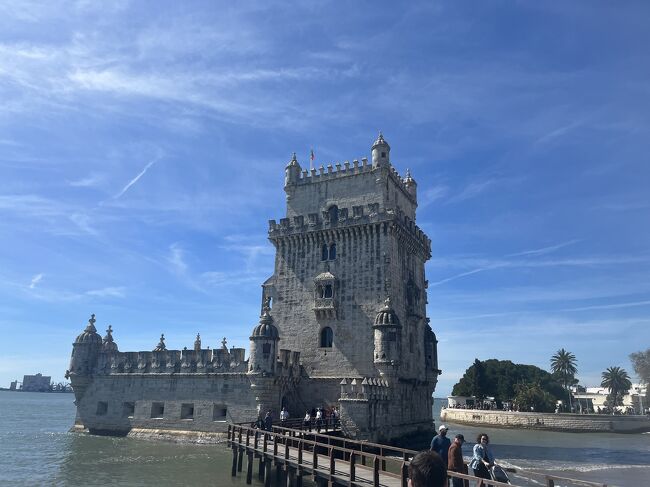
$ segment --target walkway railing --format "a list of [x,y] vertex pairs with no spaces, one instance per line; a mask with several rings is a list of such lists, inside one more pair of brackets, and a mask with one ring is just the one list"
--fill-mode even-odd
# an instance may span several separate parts
[[[258,458],[258,478],[264,481],[265,487],[270,487],[275,477],[275,485],[285,485],[289,487],[302,487],[303,475],[310,475],[319,486],[330,485],[388,487],[408,487],[408,464],[418,451],[362,441],[354,440],[297,429],[274,426],[270,432],[248,426],[228,425],[228,444],[232,449],[233,455],[231,475],[236,476],[243,468],[243,455],[247,455],[246,483],[251,485],[255,459]],[[541,476],[546,487],[569,486],[607,487],[603,484],[546,475]],[[511,485],[491,480],[485,480],[469,475],[448,471],[448,477],[464,479],[467,487],[503,487]],[[276,467],[275,476],[271,470]]]

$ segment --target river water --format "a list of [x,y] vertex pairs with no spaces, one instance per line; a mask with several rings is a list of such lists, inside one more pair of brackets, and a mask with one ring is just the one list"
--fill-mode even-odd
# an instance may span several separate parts
[[[230,477],[231,453],[223,446],[188,445],[121,438],[101,437],[68,433],[75,414],[72,394],[43,394],[0,391],[0,485],[25,486],[174,486],[180,485],[245,486],[245,476],[241,474],[234,478]],[[650,486],[650,435],[550,433],[487,429],[498,463],[524,470],[525,476],[515,478],[520,485],[538,485],[539,476],[529,474],[542,471],[560,476],[592,480],[619,486]],[[450,436],[462,431],[468,441],[464,454],[471,454],[471,441],[479,432],[478,428],[449,424]],[[437,418],[442,401],[437,399],[433,414]],[[254,479],[255,486],[262,485]]]

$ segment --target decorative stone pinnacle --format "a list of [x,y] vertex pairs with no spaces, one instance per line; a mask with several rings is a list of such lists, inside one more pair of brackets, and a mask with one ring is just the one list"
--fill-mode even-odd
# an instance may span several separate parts
[[106,336],[104,337],[104,341],[111,342],[113,342],[112,331],[112,326],[108,324],[108,328],[106,330]]
[[161,334],[160,340],[154,351],[162,351],[166,350],[166,347],[165,342],[164,333],[161,333]]
[[222,342],[222,349],[227,351],[228,350],[227,348],[227,344],[226,346],[227,342],[226,337],[223,337],[221,344]]
[[196,351],[200,351],[201,349],[201,342],[200,333],[197,333],[196,339],[194,343],[194,350]]
[[384,303],[385,303],[385,307],[390,308],[391,306],[391,299],[389,295],[385,300]]
[[292,157],[291,161],[297,161],[297,159],[296,152],[294,152],[292,153]]
[[96,329],[94,325],[96,321],[95,318],[95,314],[91,314],[91,318],[89,319],[88,324],[85,330],[85,332],[96,333]]

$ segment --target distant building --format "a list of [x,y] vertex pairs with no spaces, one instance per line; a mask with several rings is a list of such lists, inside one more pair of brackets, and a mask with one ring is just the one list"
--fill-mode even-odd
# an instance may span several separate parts
[[[588,412],[594,412],[603,411],[607,409],[605,402],[609,393],[608,389],[601,387],[586,387],[583,392],[573,394],[576,401],[576,409]],[[628,394],[623,397],[623,406],[616,407],[619,412],[626,412],[638,414],[643,414],[648,408],[650,404],[646,404],[645,398],[647,386],[639,384],[633,384]]]
[[22,390],[28,392],[46,392],[50,390],[51,376],[44,376],[38,372],[36,375],[25,375],[23,379]]
[[17,385],[18,381],[17,380],[10,382],[10,390],[16,391],[15,390],[17,389]]

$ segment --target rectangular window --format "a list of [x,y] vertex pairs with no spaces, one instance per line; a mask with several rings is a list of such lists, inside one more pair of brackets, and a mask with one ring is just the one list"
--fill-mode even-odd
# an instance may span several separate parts
[[133,402],[124,402],[123,405],[122,413],[123,417],[132,418],[133,418],[135,409],[135,403]]
[[159,419],[163,419],[164,411],[164,402],[154,402],[152,403],[151,412],[151,418]]
[[182,404],[181,407],[181,419],[192,420],[194,419],[194,404],[190,403],[186,404]]
[[96,415],[101,416],[105,415],[107,414],[108,404],[109,403],[101,401],[97,403],[97,406]]
[[221,404],[214,404],[213,407],[213,421],[225,421],[226,419],[227,412],[227,408],[225,405]]

